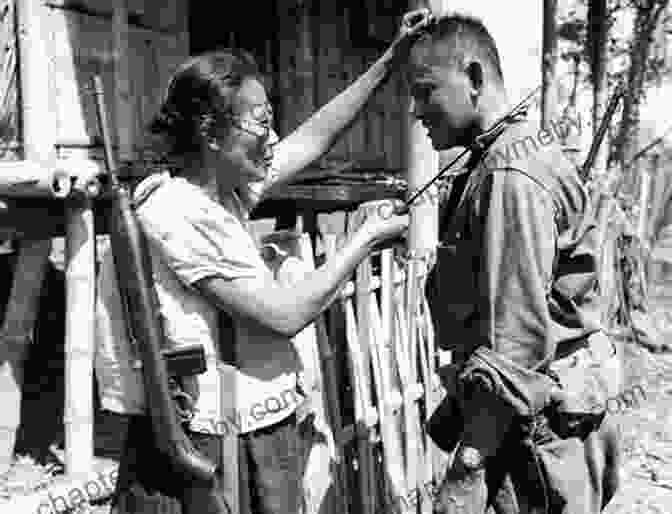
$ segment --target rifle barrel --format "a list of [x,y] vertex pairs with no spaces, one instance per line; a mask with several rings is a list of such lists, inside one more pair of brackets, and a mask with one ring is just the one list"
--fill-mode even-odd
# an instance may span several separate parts
[[621,99],[624,93],[624,89],[622,84],[619,84],[613,94],[609,102],[606,110],[594,139],[592,143],[587,157],[582,167],[580,175],[584,182],[588,179],[591,170],[597,157],[598,152],[612,118]]
[[105,104],[103,82],[99,75],[93,76],[93,88],[97,106],[96,112],[98,117],[98,121],[99,127],[103,141],[105,164],[112,183],[114,185],[118,184],[117,168],[114,156],[112,150],[112,145],[107,114],[107,109]]

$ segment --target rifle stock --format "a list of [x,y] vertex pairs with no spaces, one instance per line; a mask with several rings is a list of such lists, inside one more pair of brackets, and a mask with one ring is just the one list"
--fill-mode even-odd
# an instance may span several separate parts
[[158,299],[155,292],[149,251],[146,238],[134,212],[130,193],[127,187],[119,182],[111,146],[101,78],[95,75],[94,82],[99,129],[103,139],[106,169],[111,181],[111,199],[109,227],[112,252],[121,295],[127,306],[126,312],[129,331],[135,341],[142,364],[146,400],[157,447],[171,462],[172,471],[183,477],[185,486],[181,494],[183,514],[228,514],[232,511],[218,490],[219,471],[214,463],[198,451],[180,425],[169,387],[167,368],[161,350],[165,336],[163,326],[159,316]]

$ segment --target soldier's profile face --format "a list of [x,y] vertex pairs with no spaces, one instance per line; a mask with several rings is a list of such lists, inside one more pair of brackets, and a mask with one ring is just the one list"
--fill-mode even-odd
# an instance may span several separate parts
[[475,115],[474,107],[470,100],[472,86],[468,73],[457,63],[452,63],[438,56],[436,49],[437,43],[421,42],[413,48],[405,74],[412,100],[412,113],[427,129],[434,148],[438,150],[444,150],[457,146],[462,146],[468,142]]

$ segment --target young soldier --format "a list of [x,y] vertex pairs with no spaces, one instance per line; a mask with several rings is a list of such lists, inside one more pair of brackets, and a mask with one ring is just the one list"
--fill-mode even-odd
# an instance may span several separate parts
[[[532,513],[583,514],[600,512],[612,496],[616,487],[618,444],[596,401],[615,388],[605,363],[613,354],[614,347],[601,331],[595,288],[597,253],[588,195],[576,172],[559,149],[524,112],[510,113],[497,48],[481,21],[465,15],[453,14],[441,19],[412,46],[407,72],[416,117],[427,129],[435,150],[467,147],[472,150],[464,172],[456,177],[446,203],[441,206],[439,243],[436,262],[428,281],[427,292],[441,348],[453,350],[454,387],[430,420],[429,431],[443,449],[456,452],[438,496],[444,513],[483,514],[490,506],[502,514]],[[532,145],[541,136],[548,144]]]

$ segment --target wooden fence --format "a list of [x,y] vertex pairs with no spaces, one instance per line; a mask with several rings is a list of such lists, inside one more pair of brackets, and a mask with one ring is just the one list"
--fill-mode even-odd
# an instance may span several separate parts
[[[296,341],[305,369],[305,382],[317,411],[317,427],[328,427],[328,441],[315,446],[306,474],[304,485],[310,513],[320,512],[320,505],[329,512],[377,513],[386,511],[411,512],[424,503],[426,509],[431,500],[428,493],[444,469],[445,459],[425,435],[423,423],[441,398],[441,390],[436,378],[437,353],[430,315],[423,294],[415,308],[408,310],[409,281],[423,282],[424,276],[408,277],[408,264],[398,251],[385,249],[367,258],[358,268],[353,278],[342,286],[337,300],[327,313],[297,336]],[[279,281],[290,283],[314,267],[314,254],[310,234],[281,231],[262,237],[264,252]],[[343,234],[327,233],[322,236],[323,255],[318,257],[328,259],[334,255]],[[348,229],[353,230],[371,207],[364,205],[349,216]],[[331,496],[323,499],[328,489]]]

